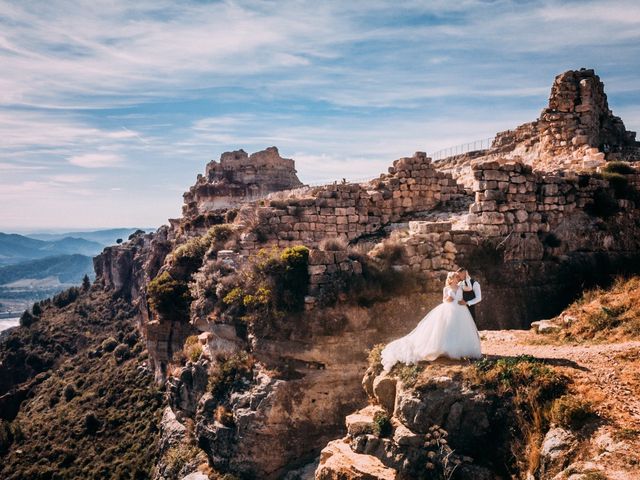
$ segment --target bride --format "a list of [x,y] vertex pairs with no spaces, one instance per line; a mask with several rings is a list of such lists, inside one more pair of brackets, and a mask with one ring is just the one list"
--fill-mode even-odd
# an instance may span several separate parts
[[467,306],[458,303],[463,297],[463,287],[458,285],[459,278],[455,272],[449,272],[443,292],[443,302],[428,313],[419,323],[414,330],[405,336],[388,344],[382,351],[382,364],[385,371],[389,371],[398,362],[410,364],[425,360],[431,361],[443,356],[453,359],[467,358],[481,358],[481,349],[479,335],[477,329]]

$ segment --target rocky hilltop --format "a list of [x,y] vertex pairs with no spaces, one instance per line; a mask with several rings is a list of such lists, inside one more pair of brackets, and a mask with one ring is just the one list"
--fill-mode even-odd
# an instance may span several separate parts
[[[313,188],[299,184],[293,160],[282,158],[275,147],[248,156],[243,150],[223,154],[219,162],[211,162],[184,196],[183,216],[149,235],[137,231],[124,244],[107,248],[94,261],[97,278],[91,290],[129,305],[148,354],[149,369],[167,395],[157,437],[157,457],[152,475],[154,479],[197,478],[227,474],[245,478],[307,478],[321,449],[344,433],[344,416],[363,407],[381,382],[367,372],[367,351],[407,332],[439,301],[446,271],[465,265],[482,282],[484,300],[477,311],[480,329],[529,328],[534,321],[555,316],[588,286],[608,281],[614,274],[638,272],[640,183],[638,144],[609,110],[601,83],[594,73],[586,70],[559,75],[552,89],[552,100],[540,119],[509,134],[498,134],[491,150],[435,163],[423,151],[395,161],[386,173],[367,183],[338,182]],[[466,452],[483,460],[475,463],[456,457],[471,475],[511,474],[524,476],[528,469],[507,459],[511,432],[482,427],[487,419],[515,421],[499,393],[434,370],[433,375],[453,378],[428,386],[450,406],[458,402],[459,429],[437,422],[452,437],[473,419],[480,421],[475,441],[496,443],[495,456]],[[410,432],[393,442],[361,440],[354,452],[368,454],[424,441],[423,435],[445,435],[418,415],[411,419],[395,416]],[[423,453],[398,451],[399,458],[380,460],[380,471],[412,472]],[[326,449],[319,478],[349,478],[328,468]],[[440,472],[445,462],[439,449],[432,466]],[[18,386],[18,380],[5,388],[10,396]],[[331,444],[347,455],[344,442]],[[360,383],[365,374],[369,386],[363,391]]]
[[514,129],[498,133],[489,148],[447,158],[440,162],[441,168],[450,172],[469,186],[473,178],[469,174],[469,166],[492,159],[500,161],[517,160],[544,171],[593,169],[602,166],[608,161],[624,160],[635,161],[640,157],[640,144],[636,139],[636,132],[626,130],[623,121],[610,110],[602,82],[592,69],[582,69],[575,71],[567,71],[556,77],[551,90],[548,106],[542,110],[540,117],[534,121],[521,125]]
[[234,207],[244,202],[249,202],[263,197],[268,193],[296,188],[303,186],[297,177],[293,159],[281,158],[277,147],[270,147],[265,150],[248,155],[244,150],[222,153],[219,162],[211,161],[206,167],[205,175],[199,175],[196,184],[189,189],[184,195],[183,215],[188,216]]

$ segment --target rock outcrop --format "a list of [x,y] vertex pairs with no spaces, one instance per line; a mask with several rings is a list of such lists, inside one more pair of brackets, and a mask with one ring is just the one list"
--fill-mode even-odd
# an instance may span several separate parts
[[[592,171],[574,172],[575,160],[586,170],[585,155],[595,155],[593,143],[606,141],[621,148],[612,153],[634,152],[633,136],[610,115],[597,77],[587,71],[563,76],[555,86],[546,120],[519,129],[513,142],[503,135],[496,143],[494,160],[478,156],[469,170],[470,181],[436,165],[422,152],[396,160],[386,173],[366,184],[340,183],[301,189],[292,160],[282,159],[274,148],[249,156],[242,151],[223,154],[220,162],[213,162],[185,196],[184,216],[151,235],[135,235],[123,245],[106,249],[95,261],[98,283],[135,303],[158,382],[167,381],[172,411],[180,424],[196,423],[193,434],[212,467],[254,478],[277,478],[313,459],[324,444],[341,433],[343,416],[361,406],[365,398],[359,387],[367,348],[408,332],[426,311],[440,301],[443,278],[449,270],[464,266],[474,270],[483,287],[484,300],[477,311],[479,328],[528,327],[532,321],[557,314],[583,286],[619,272],[638,269],[638,175],[632,166],[612,179]],[[362,438],[353,455],[377,450],[382,470],[413,471],[414,453],[399,454],[408,438],[425,436],[401,407],[396,419],[412,432],[388,442]],[[437,386],[430,402],[442,391],[446,419],[473,418],[477,428],[484,424],[479,412],[494,416],[498,401],[488,403],[453,379]],[[304,244],[304,273],[296,281],[296,306],[288,310],[293,294],[280,284],[292,265],[282,266],[282,255],[291,256]],[[389,410],[402,396],[388,379],[378,379],[372,387]],[[473,471],[482,478],[483,472],[462,459],[458,471]],[[271,275],[253,290],[246,290],[261,275]],[[458,423],[437,424],[452,435]],[[150,301],[151,289],[168,301]],[[335,444],[330,457],[335,459],[344,446]],[[558,128],[561,137],[546,138]]]
[[183,215],[188,216],[193,216],[214,210],[235,207],[242,203],[259,199],[272,192],[297,188],[303,186],[296,174],[294,160],[281,157],[276,147],[270,147],[264,150],[249,155],[243,150],[222,153],[219,162],[211,161],[206,167],[205,175],[199,175],[196,184],[189,189],[184,195]]
[[552,172],[564,169],[577,170],[588,170],[603,166],[605,162],[615,160],[640,161],[640,142],[636,141],[636,133],[626,129],[622,120],[613,114],[609,106],[603,83],[591,68],[574,71],[570,70],[557,76],[552,87],[548,105],[537,120],[497,134],[489,149],[446,158],[438,162],[439,168],[451,173],[468,186],[472,178],[470,167],[475,164],[489,160],[519,160],[537,170]]
[[[368,373],[363,384],[372,404],[346,417],[347,434],[343,439],[330,442],[322,451],[315,480],[435,479],[442,478],[489,480],[508,473],[504,470],[509,454],[505,441],[509,436],[508,430],[512,422],[508,408],[501,399],[480,386],[471,386],[460,376],[466,367],[436,363],[427,367],[430,378],[427,383],[416,386],[405,383],[395,375]],[[392,384],[394,388],[378,390],[375,385]],[[391,398],[387,394],[392,391],[396,393]]]

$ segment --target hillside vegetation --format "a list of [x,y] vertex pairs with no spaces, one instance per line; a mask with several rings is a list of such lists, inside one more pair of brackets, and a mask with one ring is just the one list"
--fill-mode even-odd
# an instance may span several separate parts
[[549,334],[540,339],[557,340],[565,342],[583,342],[587,341],[604,342],[609,342],[640,339],[640,277],[635,276],[630,278],[621,277],[615,280],[609,288],[598,288],[586,291],[579,299],[572,304],[560,315],[551,321],[551,326],[548,330]]
[[16,329],[0,340],[0,464],[0,478],[9,480],[26,479],[111,478],[132,479],[149,478],[155,461],[159,419],[163,400],[147,365],[144,344],[135,327],[133,307],[119,299],[114,299],[109,292],[85,291],[75,288],[73,295],[60,295],[52,302],[40,302],[30,315],[30,326]]
[[80,284],[84,275],[93,276],[93,267],[92,258],[84,255],[76,254],[71,255],[63,255],[47,257],[42,259],[26,261],[16,264],[0,267],[0,286],[27,279],[43,279],[56,276],[60,283],[67,284]]

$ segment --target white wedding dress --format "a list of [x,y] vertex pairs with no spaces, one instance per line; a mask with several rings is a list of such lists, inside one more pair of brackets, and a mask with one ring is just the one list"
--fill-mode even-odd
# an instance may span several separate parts
[[382,365],[387,372],[398,362],[410,364],[426,360],[431,361],[443,356],[453,359],[481,357],[481,348],[479,334],[468,308],[464,305],[459,305],[458,301],[463,298],[461,286],[454,290],[446,286],[443,291],[443,298],[453,298],[452,302],[444,301],[428,313],[419,323],[414,330],[405,336],[388,344],[382,351]]

